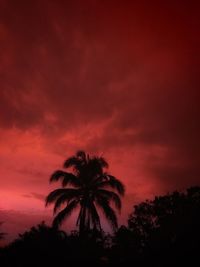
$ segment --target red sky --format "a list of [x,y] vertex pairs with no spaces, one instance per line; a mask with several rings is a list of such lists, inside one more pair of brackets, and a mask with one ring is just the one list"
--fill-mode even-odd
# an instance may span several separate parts
[[[189,186],[200,184],[200,108],[199,104],[200,96],[199,87],[200,33],[199,6],[198,1],[148,1],[86,0],[82,1],[32,0],[28,1],[8,0],[0,0],[0,156],[0,221],[4,221],[3,229],[8,232],[8,240],[17,233],[42,220],[51,221],[51,208],[45,210],[43,198],[53,187],[48,184],[49,175],[56,169],[61,168],[65,158],[72,155],[77,149],[84,149],[89,152],[104,156],[110,162],[110,171],[124,182],[127,190],[120,222],[125,223],[134,203],[176,189],[182,190]],[[66,225],[66,230],[73,226],[73,217]]]

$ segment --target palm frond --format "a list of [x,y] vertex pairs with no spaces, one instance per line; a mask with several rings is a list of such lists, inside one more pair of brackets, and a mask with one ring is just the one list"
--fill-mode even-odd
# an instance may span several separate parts
[[68,185],[72,185],[76,187],[80,186],[80,182],[78,178],[79,177],[77,177],[73,174],[69,172],[65,172],[60,170],[55,171],[51,176],[50,179],[50,183],[53,182],[58,182],[56,181],[61,180],[63,188],[64,187]]
[[62,185],[65,186],[69,184],[73,185],[74,186],[79,186],[80,184],[79,180],[78,179],[74,174],[62,171],[63,170],[57,170],[51,175],[50,179],[50,182],[52,182],[60,180],[62,181]]
[[76,226],[79,226],[83,216],[83,208],[84,210],[83,206],[81,206],[78,217],[77,218],[76,222]]
[[76,191],[76,189],[62,188],[61,189],[57,189],[49,193],[49,194],[46,198],[46,206],[54,202],[60,197],[64,195],[67,197],[70,193],[71,195],[71,191],[73,190]]
[[56,170],[50,177],[50,182],[54,182],[55,180],[55,182],[59,180],[59,179],[63,179],[63,178],[65,174],[65,172],[61,170]]
[[72,200],[78,200],[81,194],[81,191],[77,189],[70,188],[65,190],[67,191],[59,197],[55,202],[54,209],[54,215],[57,212],[61,205],[67,202],[67,203]]
[[121,209],[121,200],[119,196],[114,192],[108,190],[102,189],[98,189],[96,192],[96,194],[104,198],[108,201],[112,201],[115,205],[118,210],[120,211]]
[[108,174],[104,174],[105,181],[104,179],[104,181],[99,183],[98,186],[99,188],[103,187],[101,188],[109,187],[115,189],[119,194],[123,196],[125,192],[125,188],[123,184],[115,177],[111,175]]
[[66,207],[61,211],[60,211],[54,219],[53,222],[53,226],[54,228],[58,228],[63,221],[63,220],[68,218],[71,214],[73,211],[77,206],[79,202],[76,200],[74,200],[69,203],[68,203],[67,207]]
[[80,163],[80,161],[76,158],[78,157],[73,157],[75,156],[71,157],[65,160],[64,164],[63,165],[64,168],[68,168],[78,166],[76,165]]
[[106,199],[101,198],[97,198],[97,202],[96,200],[97,205],[101,208],[105,216],[110,223],[113,229],[113,230],[117,230],[118,226],[117,217],[114,211],[109,205],[108,201],[104,200]]
[[93,225],[95,229],[101,230],[101,227],[100,218],[97,211],[95,206],[93,202],[91,202],[90,207],[90,211],[92,222]]
[[79,187],[81,185],[81,181],[79,180],[77,176],[76,176],[71,173],[66,173],[66,174],[63,179],[62,184],[63,188],[64,187],[68,185],[71,185],[75,187]]
[[108,168],[109,166],[108,162],[106,160],[104,157],[98,157],[99,164],[100,164],[102,168]]

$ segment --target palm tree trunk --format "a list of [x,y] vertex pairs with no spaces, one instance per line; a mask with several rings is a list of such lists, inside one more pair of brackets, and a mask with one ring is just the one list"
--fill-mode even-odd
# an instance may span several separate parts
[[79,231],[79,235],[81,235],[81,236],[85,233],[86,227],[86,209],[85,205],[82,205],[81,208],[80,212],[80,216]]

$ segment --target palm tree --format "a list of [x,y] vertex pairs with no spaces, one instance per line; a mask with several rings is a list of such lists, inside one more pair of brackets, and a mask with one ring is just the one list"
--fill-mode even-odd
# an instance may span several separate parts
[[63,221],[69,217],[76,208],[79,208],[79,213],[76,224],[79,228],[79,233],[81,234],[90,230],[96,230],[101,231],[101,227],[100,218],[97,209],[98,208],[102,210],[106,218],[114,230],[116,230],[118,226],[116,213],[114,207],[120,212],[121,206],[121,201],[120,196],[123,196],[125,191],[124,185],[115,177],[104,171],[109,167],[107,161],[102,157],[94,156],[90,156],[83,151],[79,151],[73,156],[68,158],[64,163],[64,168],[71,169],[71,172],[67,172],[60,170],[55,171],[50,178],[50,182],[61,181],[62,187],[51,192],[46,198],[46,205],[53,203],[55,203],[54,208],[54,215],[56,215],[53,221],[53,226],[57,228],[60,226]]

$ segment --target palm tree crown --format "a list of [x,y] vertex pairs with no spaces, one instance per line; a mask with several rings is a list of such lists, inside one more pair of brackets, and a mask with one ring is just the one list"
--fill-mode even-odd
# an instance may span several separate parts
[[64,163],[64,168],[70,168],[72,172],[67,172],[60,170],[55,171],[50,178],[50,182],[57,181],[61,181],[62,185],[62,188],[52,191],[46,198],[46,205],[53,203],[55,203],[54,208],[54,212],[55,216],[53,222],[53,226],[56,227],[60,226],[64,219],[71,215],[74,210],[79,207],[79,213],[76,224],[79,228],[79,232],[82,233],[92,229],[101,230],[100,218],[97,211],[97,207],[102,210],[105,216],[112,226],[115,231],[118,225],[117,222],[117,217],[114,208],[111,204],[113,203],[119,212],[121,208],[121,201],[120,196],[123,196],[125,191],[123,184],[115,177],[104,171],[108,168],[108,164],[104,158],[96,156],[91,157],[83,151],[78,151],[75,156],[69,157]]

